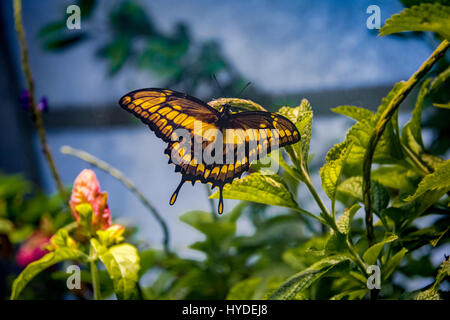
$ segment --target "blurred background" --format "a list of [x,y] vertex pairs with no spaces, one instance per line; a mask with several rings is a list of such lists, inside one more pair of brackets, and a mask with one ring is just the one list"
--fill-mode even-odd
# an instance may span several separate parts
[[[163,154],[164,144],[145,126],[118,106],[117,101],[123,94],[139,88],[162,87],[182,91],[207,101],[220,97],[235,97],[248,98],[273,111],[284,105],[296,106],[304,98],[309,100],[314,111],[311,172],[318,172],[327,150],[334,144],[343,140],[352,121],[332,113],[330,108],[340,105],[355,105],[375,109],[396,81],[407,79],[429,55],[438,42],[433,36],[426,34],[378,37],[377,30],[369,30],[366,25],[368,5],[380,6],[382,22],[405,6],[401,1],[345,0],[300,1],[290,0],[209,1],[205,0],[99,1],[81,0],[77,1],[23,0],[23,14],[37,99],[46,98],[49,108],[43,115],[50,145],[64,184],[70,186],[79,172],[88,165],[78,159],[59,153],[60,146],[67,145],[84,150],[108,162],[125,173],[161,213],[168,223],[172,237],[172,246],[187,257],[197,255],[186,246],[202,236],[178,220],[179,215],[189,210],[209,210],[208,192],[203,185],[184,186],[175,206],[168,206],[169,198],[180,179]],[[2,113],[0,120],[0,169],[3,174],[20,173],[47,193],[55,193],[56,187],[44,159],[28,112],[20,107],[20,97],[25,86],[20,65],[20,55],[14,27],[11,1],[1,1],[0,58]],[[95,169],[103,189],[109,193],[109,204],[115,219],[138,227],[139,239],[149,245],[161,248],[162,231],[137,198],[112,177]],[[438,154],[448,154],[448,128],[438,118],[425,118],[427,142],[437,135],[441,136],[440,144],[429,146]],[[81,7],[81,30],[66,29],[66,7],[75,3]],[[307,209],[316,210],[309,198],[299,191],[299,201]],[[408,113],[412,108],[413,97],[403,103],[402,110]],[[238,232],[251,233],[250,224],[240,223]],[[226,201],[225,207],[231,209],[234,201]],[[314,181],[318,187],[320,180],[315,175]],[[250,86],[240,93],[249,81]]]

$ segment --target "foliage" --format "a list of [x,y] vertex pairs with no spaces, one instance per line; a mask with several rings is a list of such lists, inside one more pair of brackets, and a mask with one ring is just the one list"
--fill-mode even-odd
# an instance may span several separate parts
[[92,28],[81,28],[81,30],[67,30],[64,16],[61,20],[49,23],[41,28],[38,35],[45,49],[54,52],[60,52],[82,43],[96,38],[97,28],[106,29],[110,39],[105,43],[101,44],[97,51],[97,57],[105,61],[109,67],[109,73],[112,77],[117,74],[127,65],[150,73],[164,81],[162,87],[176,87],[183,91],[195,93],[197,88],[206,86],[213,90],[218,88],[214,75],[220,75],[227,79],[220,86],[220,91],[234,93],[241,89],[245,83],[223,55],[219,44],[215,41],[194,41],[187,25],[182,22],[176,23],[171,32],[164,32],[157,27],[145,7],[138,3],[128,0],[122,1],[113,7],[107,16],[107,23],[98,27],[98,23],[93,14],[97,6],[97,0],[79,0],[77,4],[83,14],[83,23],[88,23]]
[[[258,165],[252,166],[252,173],[224,188],[223,197],[241,201],[230,211],[217,218],[214,211],[191,211],[181,215],[180,220],[202,234],[203,239],[189,246],[203,257],[196,259],[185,258],[170,250],[161,251],[153,248],[138,251],[136,247],[125,242],[124,227],[112,224],[105,196],[92,172],[82,173],[75,182],[70,203],[75,222],[68,223],[69,211],[60,199],[53,204],[50,198],[36,196],[26,200],[24,196],[30,189],[30,185],[17,177],[1,177],[0,182],[0,232],[6,235],[11,243],[23,242],[37,226],[53,235],[46,247],[46,255],[28,265],[12,284],[11,299],[20,298],[26,287],[35,281],[35,277],[49,267],[67,260],[74,261],[84,267],[82,278],[97,299],[114,293],[118,299],[351,299],[376,298],[376,292],[367,289],[368,266],[377,265],[381,270],[381,298],[441,299],[447,296],[440,288],[449,277],[449,262],[447,257],[435,273],[430,257],[433,250],[449,244],[450,183],[450,162],[431,152],[422,136],[422,114],[434,103],[445,104],[449,101],[435,100],[437,91],[444,87],[450,72],[444,57],[441,62],[447,65],[416,76],[422,79],[410,120],[400,129],[397,109],[410,82],[398,82],[381,102],[375,113],[361,106],[338,106],[332,110],[357,121],[348,132],[344,141],[331,148],[319,173],[323,190],[332,202],[328,208],[313,184],[308,164],[313,115],[311,104],[304,98],[298,107],[283,106],[277,112],[292,120],[301,134],[301,139],[297,144],[285,147],[276,158],[282,169],[282,173],[266,175]],[[144,36],[146,44],[137,61],[148,68],[175,78],[186,57],[191,42],[187,32],[181,25],[171,36],[162,35],[140,8],[130,2],[125,2],[110,15],[115,37],[99,51],[101,55],[111,61],[111,72],[117,72],[134,52],[128,43],[134,36]],[[449,8],[441,3],[427,4],[411,7],[392,17],[380,31],[381,35],[407,31],[432,31],[446,38],[450,34],[447,15]],[[407,287],[396,279],[395,274],[407,277],[435,277],[435,282],[416,292],[407,292]],[[374,242],[369,244],[369,231],[364,229],[361,214],[367,209],[365,196],[369,197],[377,220],[373,227]],[[297,192],[301,184],[318,205],[312,213],[298,201]],[[261,110],[261,106],[243,99],[228,99],[228,103],[240,109]],[[368,185],[363,174],[368,151],[373,151],[374,168],[371,163],[368,194],[363,187]],[[204,54],[211,58],[212,70],[220,70],[225,64],[211,47]],[[254,229],[252,234],[242,235],[237,232],[238,224],[246,218]],[[372,138],[378,131],[380,135],[374,146]],[[105,270],[96,270],[99,262],[104,264]],[[366,213],[364,224],[371,224]],[[142,281],[148,274],[152,281]],[[19,230],[30,225],[27,232]],[[65,279],[56,273],[55,279]],[[216,191],[211,198],[219,197]]]

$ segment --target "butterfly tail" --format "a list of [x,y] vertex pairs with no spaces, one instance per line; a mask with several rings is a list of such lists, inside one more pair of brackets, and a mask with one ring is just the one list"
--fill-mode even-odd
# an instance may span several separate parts
[[223,187],[220,187],[219,192],[220,190],[220,195],[218,207],[218,213],[221,214],[223,213]]
[[170,200],[169,204],[172,205],[174,204],[177,198],[179,192],[181,188],[185,181],[183,178],[180,183],[174,192],[170,199]]

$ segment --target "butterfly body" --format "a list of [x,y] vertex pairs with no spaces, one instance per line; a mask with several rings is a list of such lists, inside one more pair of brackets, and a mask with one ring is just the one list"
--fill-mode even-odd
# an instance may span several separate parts
[[181,187],[186,182],[198,182],[211,184],[212,188],[220,187],[219,213],[223,212],[223,202],[222,191],[225,184],[230,183],[236,178],[240,178],[244,172],[248,171],[250,163],[266,155],[277,148],[300,141],[300,135],[293,123],[279,114],[260,111],[246,111],[233,113],[230,105],[226,104],[222,105],[222,109],[218,111],[199,99],[168,89],[151,88],[133,91],[123,96],[119,101],[120,106],[135,115],[151,129],[157,136],[168,144],[164,152],[169,158],[169,163],[175,164],[175,171],[181,173],[182,177],[181,181],[170,199],[170,205],[174,204]]

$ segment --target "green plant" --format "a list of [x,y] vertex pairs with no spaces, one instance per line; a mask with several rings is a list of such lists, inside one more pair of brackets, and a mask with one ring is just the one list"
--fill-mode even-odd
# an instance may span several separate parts
[[[422,139],[422,114],[425,108],[447,107],[448,101],[439,100],[445,95],[439,93],[448,89],[449,68],[445,53],[449,46],[450,7],[437,3],[425,3],[407,9],[389,19],[380,31],[381,36],[404,31],[433,31],[442,42],[409,80],[397,83],[382,101],[375,113],[361,106],[338,106],[332,110],[357,121],[348,132],[345,140],[331,148],[319,173],[323,189],[328,197],[330,205],[322,199],[312,181],[308,164],[313,112],[309,102],[303,99],[298,107],[284,106],[277,111],[291,120],[301,133],[301,141],[285,148],[276,157],[282,170],[279,174],[263,175],[259,163],[252,165],[251,174],[226,186],[223,192],[225,198],[242,200],[229,212],[217,218],[214,205],[210,212],[190,211],[181,216],[180,220],[203,234],[204,238],[189,247],[202,253],[202,259],[183,258],[166,246],[165,250],[147,249],[139,252],[131,245],[123,243],[122,228],[93,220],[99,207],[88,201],[70,202],[77,223],[58,229],[47,248],[50,252],[41,259],[30,264],[16,280],[13,286],[12,298],[17,298],[22,288],[39,272],[50,265],[68,259],[90,265],[90,272],[84,271],[85,279],[93,284],[95,298],[100,298],[99,292],[115,292],[118,298],[170,299],[354,299],[373,298],[439,299],[449,297],[439,287],[449,276],[447,256],[435,273],[430,260],[432,249],[449,243],[450,161],[431,153]],[[407,292],[405,286],[394,279],[393,275],[435,277],[434,283],[417,292]],[[400,129],[398,118],[400,104],[416,85],[420,85],[411,119]],[[115,169],[85,153],[78,153],[80,158],[101,168],[116,177],[141,197],[131,182]],[[262,106],[248,100],[224,98],[209,102],[212,106],[228,103],[237,108],[252,110],[265,110]],[[368,289],[369,266],[377,265],[381,271],[381,291]],[[299,185],[306,189],[317,205],[317,212],[308,211],[298,200]],[[236,231],[239,222],[247,218],[254,230],[251,235],[239,235]],[[100,209],[107,210],[105,197],[97,193]],[[99,258],[105,264],[106,272],[96,270]],[[146,273],[153,275],[151,283],[140,281]],[[282,207],[275,215],[271,207]],[[210,198],[218,198],[217,191]],[[379,220],[374,224],[374,213]]]

